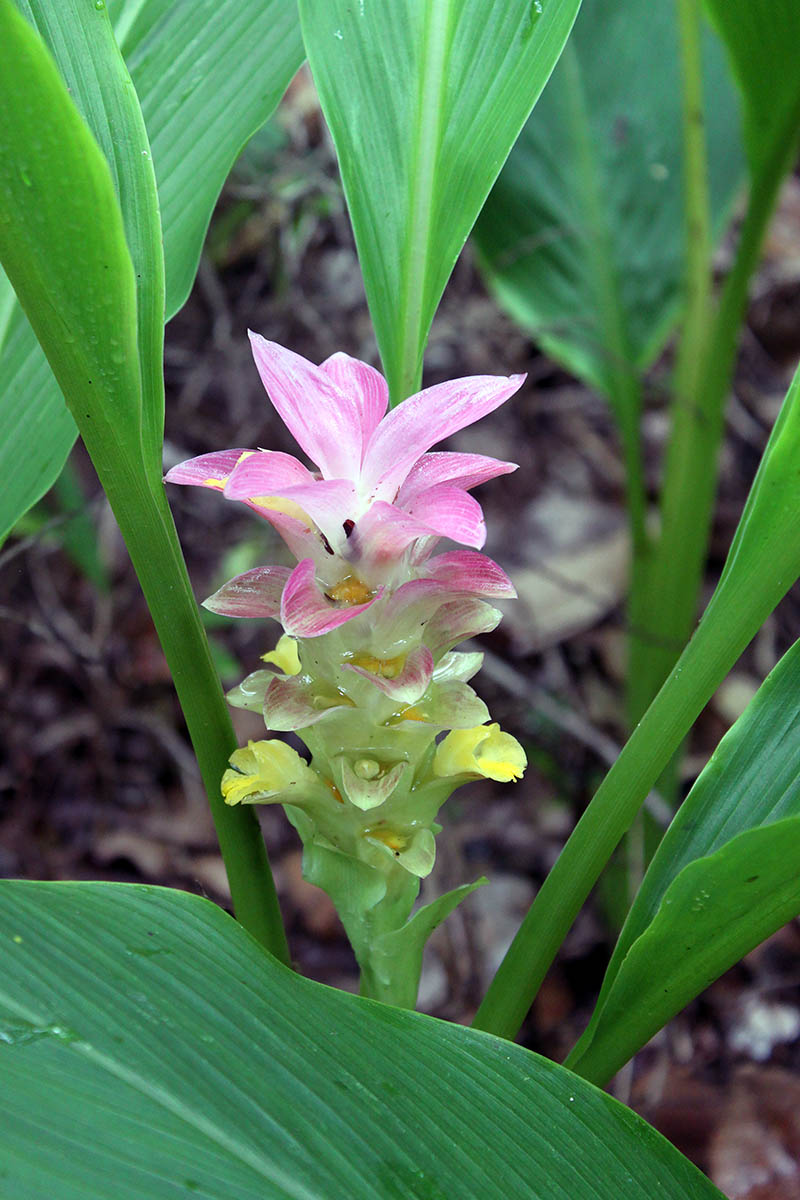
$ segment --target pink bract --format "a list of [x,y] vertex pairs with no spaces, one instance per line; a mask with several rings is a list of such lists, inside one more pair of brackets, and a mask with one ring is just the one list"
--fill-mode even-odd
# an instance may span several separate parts
[[[369,365],[339,352],[317,366],[291,351],[250,332],[255,364],[276,411],[317,470],[311,469],[294,456],[277,451],[234,449],[205,454],[176,466],[166,475],[166,482],[211,487],[259,512],[272,524],[301,563],[285,582],[279,608],[285,628],[299,637],[316,637],[359,615],[377,599],[384,585],[392,587],[416,576],[426,576],[455,591],[497,596],[514,590],[498,566],[476,552],[486,539],[481,507],[467,492],[479,483],[516,469],[516,465],[481,455],[429,451],[431,446],[493,411],[518,390],[526,377],[474,376],[439,384],[419,392],[388,413],[388,388],[381,374]],[[209,603],[230,615],[277,615],[277,576],[250,574],[222,588]],[[365,596],[334,604],[325,596],[342,581],[356,579]],[[438,537],[447,537],[473,550],[447,555],[427,562]]]

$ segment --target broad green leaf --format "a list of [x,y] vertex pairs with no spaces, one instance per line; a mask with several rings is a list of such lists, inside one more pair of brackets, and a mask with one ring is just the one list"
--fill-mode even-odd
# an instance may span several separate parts
[[363,1000],[302,979],[275,963],[216,906],[183,893],[128,885],[0,883],[0,1074],[0,1190],[10,1196],[45,1196],[50,1200],[159,1200],[185,1195],[227,1200],[449,1198],[572,1200],[710,1199],[721,1195],[693,1166],[633,1113],[573,1074],[515,1045],[412,1013]]
[[299,0],[306,48],[321,102],[336,147],[370,309],[394,403],[416,389],[430,323],[449,275],[499,170],[559,56],[577,12],[579,0],[507,0],[501,5],[488,0],[397,0],[390,4],[367,0]]
[[173,0],[106,0],[117,40],[126,59],[142,40],[146,38],[154,25],[164,17],[173,5]]
[[[511,154],[476,225],[475,240],[486,279],[499,301],[551,356],[613,401],[623,422],[631,415],[618,410],[625,402],[625,376],[636,375],[653,361],[680,314],[685,257],[680,71],[675,3],[652,4],[651,0],[585,0],[563,57]],[[718,39],[709,35],[705,43],[704,73],[711,209],[717,232],[721,231],[744,172],[737,99]]]
[[[171,316],[184,303],[195,272],[206,227],[224,179],[243,145],[270,114],[304,55],[294,0],[184,0],[179,4],[166,4],[159,0],[130,0],[110,6],[121,24],[122,44],[143,111],[151,147],[161,209],[166,263],[166,316]],[[25,317],[17,310],[7,342],[0,348],[0,470],[5,484],[0,495],[0,537],[52,485],[74,441],[76,430]],[[56,0],[40,1],[54,22],[64,15]],[[86,0],[86,6],[94,12],[93,0]]]
[[706,7],[729,52],[733,71],[743,95],[745,141],[752,174],[758,177],[768,158],[777,150],[783,158],[793,153],[800,128],[800,77],[797,70],[797,49],[800,44],[800,7],[795,0],[705,0]]
[[683,868],[695,860],[715,852],[738,834],[792,816],[800,816],[800,739],[796,735],[800,720],[800,641],[793,646],[767,678],[746,710],[723,738],[679,810],[659,846],[625,922],[603,985],[610,983],[629,948],[653,918],[670,883]]
[[592,1030],[588,1030],[566,1062],[574,1071],[602,1085],[685,1005],[740,958],[800,912],[800,817],[792,817],[738,834],[714,853],[684,867],[666,890],[655,916],[636,940],[621,963]]
[[65,552],[98,592],[108,594],[112,588],[106,564],[100,550],[97,525],[91,510],[87,508],[87,498],[79,473],[69,459],[54,485],[53,494],[62,523],[55,533],[55,540],[61,543]]
[[135,274],[138,341],[142,398],[142,436],[145,451],[156,472],[160,466],[164,416],[163,349],[164,302],[164,266],[160,217],[150,148],[139,103],[113,33],[104,5],[97,6],[89,0],[61,0],[56,7],[51,0],[15,0],[18,8],[38,32],[55,59],[68,90],[107,160],[122,213],[124,231]]
[[[0,491],[0,543],[23,513],[38,500],[56,479],[75,440],[76,427],[53,377],[51,369],[12,290],[12,300],[8,307],[6,333],[0,347],[0,469],[4,484]],[[6,279],[0,267],[0,278]]]
[[[0,7],[0,43],[3,60],[0,76],[0,259],[40,338],[45,342],[51,366],[74,410],[79,401],[88,445],[125,443],[131,459],[141,453],[142,413],[136,318],[136,286],[121,213],[108,164],[69,95],[54,62],[39,36],[7,0]],[[100,39],[106,13],[93,10]]]
[[164,245],[167,268],[167,317],[171,317],[185,302],[194,279],[206,230],[222,185],[245,144],[270,116],[304,58],[296,0],[184,0],[179,4],[147,0],[128,36],[132,48],[122,45],[140,100],[152,148],[164,229]]
[[15,307],[15,294],[7,277],[0,266],[0,353],[10,329],[11,322]]
[[[654,920],[669,887],[685,867],[716,852],[741,833],[791,817],[800,817],[800,742],[795,735],[800,715],[800,641],[787,653],[766,680],[747,709],[721,741],[678,812],[657,851],[628,914],[610,962],[592,1020],[570,1057],[580,1071],[583,1051],[597,1041],[613,1042],[615,1034],[604,1007],[631,948]],[[690,929],[695,921],[691,912],[683,918]]]

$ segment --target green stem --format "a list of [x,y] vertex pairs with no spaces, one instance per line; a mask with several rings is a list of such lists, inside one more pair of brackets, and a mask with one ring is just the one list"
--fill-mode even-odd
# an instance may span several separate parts
[[561,67],[568,79],[569,106],[566,114],[579,165],[580,179],[579,193],[584,210],[586,261],[600,324],[599,336],[606,353],[603,388],[613,407],[618,421],[625,464],[627,510],[631,535],[633,565],[632,570],[633,585],[629,602],[629,622],[635,625],[642,596],[642,587],[650,552],[650,542],[646,526],[647,503],[640,433],[640,421],[643,402],[641,380],[632,362],[619,276],[616,270],[611,226],[598,167],[583,82],[575,50],[568,41],[561,59]]
[[[676,0],[681,61],[686,261],[685,295],[686,305],[674,376],[671,421],[672,434],[666,468],[666,478],[680,477],[687,458],[686,443],[694,438],[694,423],[698,416],[695,399],[703,393],[701,371],[712,319],[712,239],[702,80],[700,0]],[[630,645],[626,703],[629,725],[633,728],[646,709],[686,639],[671,640],[674,632],[665,626],[658,599],[663,588],[664,561],[656,547],[646,564],[633,562],[632,593],[637,600],[630,605]],[[658,678],[655,673],[655,661],[668,663]],[[678,491],[685,485],[681,476]]]
[[107,493],[138,577],[170,669],[208,795],[228,879],[236,917],[245,928],[274,955],[288,965],[290,958],[273,880],[257,816],[251,808],[225,806],[220,791],[220,778],[237,743],[185,566],[174,524],[160,481],[149,490],[138,471],[132,479],[107,481]]
[[506,1038],[514,1038],[564,938],[616,847],[633,822],[639,808],[690,727],[776,601],[772,595],[758,602],[744,620],[730,621],[731,606],[742,602],[739,582],[719,586],[692,641],[622,751],[575,828],[536,897],[496,975],[473,1022],[476,1027]]
[[[724,424],[724,409],[734,368],[740,326],[744,316],[750,279],[759,259],[762,243],[783,179],[792,162],[795,139],[788,136],[776,138],[775,147],[753,183],[732,269],[725,283],[712,325],[703,339],[687,328],[688,346],[682,344],[672,414],[672,429],[661,502],[661,533],[652,558],[648,605],[641,637],[633,646],[635,653],[632,668],[638,690],[636,708],[641,714],[668,674],[689,637],[696,614],[698,596],[707,551],[717,483],[717,461]],[[796,129],[800,113],[793,111],[786,129]]]
[[476,1017],[476,1026],[507,1037],[514,1036],[569,928],[620,839],[629,828],[642,802],[717,686],[800,573],[800,551],[796,515],[800,501],[800,478],[796,467],[800,440],[800,374],[797,370],[762,459],[718,585],[695,634],[593,798],[541,888],[495,978]]

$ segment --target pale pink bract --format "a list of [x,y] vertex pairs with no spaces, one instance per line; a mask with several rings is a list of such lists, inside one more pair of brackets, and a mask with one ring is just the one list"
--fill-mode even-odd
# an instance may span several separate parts
[[[383,594],[410,580],[426,580],[440,603],[462,596],[514,596],[514,588],[500,567],[478,552],[486,537],[482,511],[467,489],[517,468],[515,464],[477,454],[429,452],[431,446],[495,410],[521,387],[525,377],[476,376],[445,382],[421,391],[387,414],[388,388],[380,372],[340,352],[318,366],[252,332],[250,338],[258,372],[278,414],[318,470],[310,469],[294,456],[277,451],[236,449],[205,454],[172,468],[166,482],[211,487],[257,511],[275,527],[299,562],[287,578],[284,568],[261,567],[229,582],[206,603],[215,611],[232,616],[271,616],[281,620],[287,632],[299,637],[317,637],[360,615]],[[439,537],[445,537],[471,548],[430,557]]]

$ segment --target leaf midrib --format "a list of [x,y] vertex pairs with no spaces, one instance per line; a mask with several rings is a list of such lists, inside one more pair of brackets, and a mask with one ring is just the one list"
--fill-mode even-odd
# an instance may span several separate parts
[[415,387],[423,338],[423,302],[428,270],[437,163],[442,141],[444,122],[444,94],[450,49],[453,5],[451,0],[429,0],[424,9],[421,49],[422,68],[418,93],[414,128],[420,132],[411,149],[409,221],[405,250],[406,255],[401,323],[401,344],[398,381],[401,394],[391,396],[394,405]]
[[[302,1200],[317,1200],[317,1193],[310,1190],[263,1158],[258,1152],[219,1129],[211,1120],[165,1089],[156,1085],[87,1042],[80,1040],[70,1042],[70,1050],[80,1054],[91,1063],[117,1078],[174,1115],[246,1166],[250,1167],[262,1178],[285,1189],[286,1196]],[[49,1021],[21,1005],[5,992],[0,991],[0,1002],[6,1010],[32,1026],[44,1028]]]

